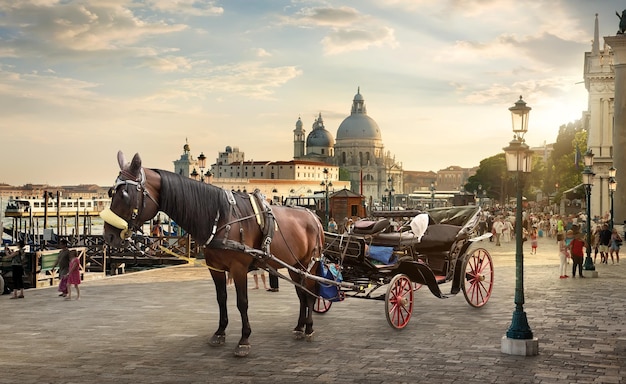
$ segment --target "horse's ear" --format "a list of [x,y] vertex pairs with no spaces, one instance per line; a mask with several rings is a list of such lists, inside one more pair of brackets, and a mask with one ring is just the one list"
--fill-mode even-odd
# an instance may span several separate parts
[[119,149],[117,156],[118,163],[120,168],[120,170],[124,170],[124,168],[126,165],[125,157],[122,151],[120,150]]
[[135,175],[139,175],[140,170],[142,165],[142,162],[140,157],[138,153],[136,153],[133,158],[131,162],[130,166],[128,170],[131,174]]

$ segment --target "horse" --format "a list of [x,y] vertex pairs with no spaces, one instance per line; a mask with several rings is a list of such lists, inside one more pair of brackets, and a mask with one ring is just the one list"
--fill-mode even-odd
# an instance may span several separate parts
[[[235,356],[241,357],[249,355],[251,329],[248,316],[247,274],[251,268],[262,268],[295,284],[300,306],[297,324],[293,330],[294,338],[311,341],[314,335],[312,314],[317,286],[315,280],[308,278],[317,267],[324,243],[324,230],[316,214],[306,208],[272,205],[254,195],[227,190],[164,170],[144,168],[139,154],[135,154],[131,162],[127,164],[123,153],[119,151],[117,155],[120,171],[114,185],[109,191],[112,205],[100,214],[104,220],[104,239],[109,246],[117,248],[128,246],[131,234],[139,229],[143,223],[152,219],[160,211],[165,213],[190,235],[202,247],[206,263],[215,285],[219,314],[218,328],[209,341],[210,346],[224,346],[228,321],[227,305],[226,272],[231,274],[236,289],[237,305],[242,321],[241,337],[235,350]],[[287,267],[290,280],[275,270]]]

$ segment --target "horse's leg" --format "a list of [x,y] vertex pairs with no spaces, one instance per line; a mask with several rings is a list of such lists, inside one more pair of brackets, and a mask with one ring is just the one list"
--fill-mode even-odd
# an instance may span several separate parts
[[216,290],[216,296],[219,308],[219,326],[217,330],[211,338],[208,345],[215,346],[220,346],[225,344],[225,331],[228,324],[227,301],[226,276],[225,272],[222,272],[211,269],[210,272],[214,282]]
[[249,354],[250,348],[249,337],[251,333],[251,329],[248,316],[248,299],[247,280],[248,266],[246,265],[236,264],[231,266],[231,270],[230,272],[234,282],[237,295],[237,307],[241,315],[242,329],[242,333],[241,338],[235,351],[235,355],[239,357],[244,357]]
[[300,305],[298,323],[293,332],[295,339],[305,339],[308,341],[312,341],[314,333],[313,326],[313,309],[315,301],[315,298],[301,288],[296,288],[297,295],[299,299]]

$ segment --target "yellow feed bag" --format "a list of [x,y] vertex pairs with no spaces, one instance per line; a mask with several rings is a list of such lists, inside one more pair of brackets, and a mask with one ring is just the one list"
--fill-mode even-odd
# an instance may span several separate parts
[[109,207],[100,212],[100,217],[107,223],[112,226],[121,230],[125,230],[128,229],[128,223],[123,219],[114,213]]

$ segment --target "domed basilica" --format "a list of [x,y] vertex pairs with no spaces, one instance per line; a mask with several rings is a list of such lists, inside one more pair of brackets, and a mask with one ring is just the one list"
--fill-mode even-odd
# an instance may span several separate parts
[[381,196],[387,195],[390,186],[394,194],[402,192],[402,181],[403,173],[402,164],[395,161],[389,152],[385,153],[380,129],[375,120],[368,116],[364,100],[359,88],[353,100],[350,116],[345,118],[337,130],[336,141],[330,132],[325,128],[321,113],[314,121],[311,132],[306,137],[302,122],[299,117],[294,130],[294,159],[319,161],[338,166],[343,170],[349,172],[352,192],[363,194],[370,202],[379,200]]

